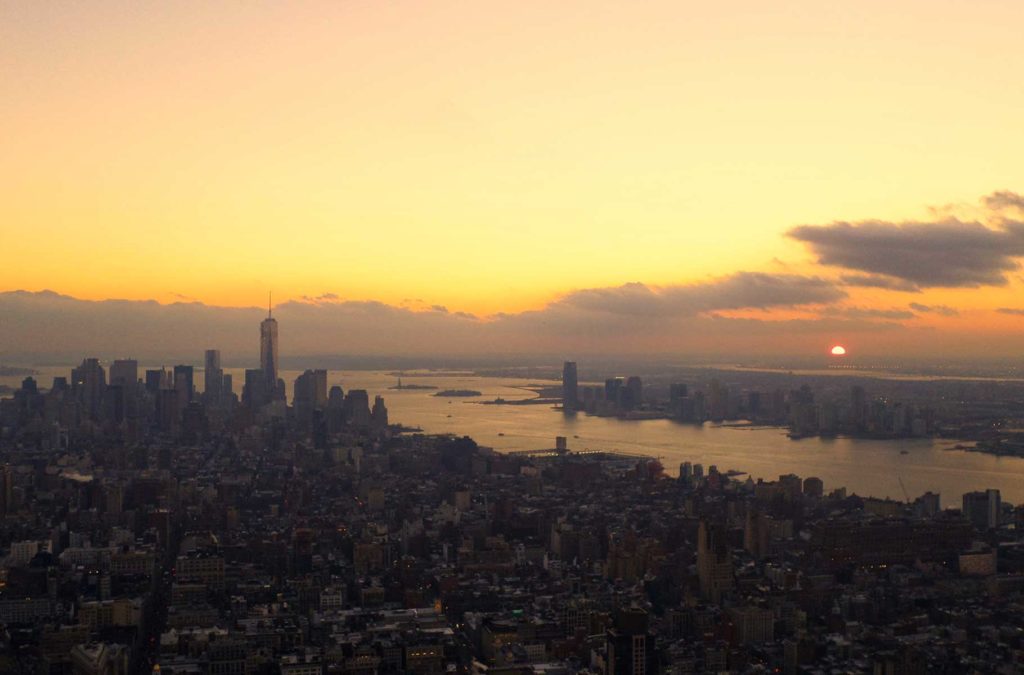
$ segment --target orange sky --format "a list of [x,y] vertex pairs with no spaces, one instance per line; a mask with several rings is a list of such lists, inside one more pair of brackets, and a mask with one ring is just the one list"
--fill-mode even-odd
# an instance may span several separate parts
[[[260,305],[268,288],[281,300],[325,293],[397,304],[413,299],[483,315],[537,308],[569,291],[638,281],[657,286],[685,284],[746,270],[834,276],[842,270],[818,265],[807,246],[785,235],[794,226],[837,221],[929,219],[929,208],[953,204],[969,217],[993,190],[1024,190],[1024,136],[1021,132],[1024,4],[1014,1],[971,3],[928,0],[665,2],[563,2],[338,2],[240,3],[175,2],[3,3],[0,14],[0,228],[4,253],[0,290],[49,288],[81,298],[194,299],[227,306]],[[843,307],[905,308],[909,302],[956,307],[959,316],[919,315],[912,321],[941,329],[1013,331],[1023,319],[991,310],[1019,306],[1020,280],[1011,273],[1008,286],[900,292],[852,287]]]

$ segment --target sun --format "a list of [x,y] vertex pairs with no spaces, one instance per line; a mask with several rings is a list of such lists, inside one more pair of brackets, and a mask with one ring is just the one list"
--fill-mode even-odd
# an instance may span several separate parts
[[830,354],[834,356],[842,356],[846,354],[846,349],[840,345],[836,345],[831,348]]

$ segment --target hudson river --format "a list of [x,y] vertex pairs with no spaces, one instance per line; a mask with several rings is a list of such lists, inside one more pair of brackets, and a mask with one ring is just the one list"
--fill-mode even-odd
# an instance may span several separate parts
[[[385,372],[357,371],[329,371],[329,386],[340,383],[344,389],[368,389],[371,403],[375,394],[384,395],[392,422],[423,429],[424,433],[451,433],[471,436],[480,444],[500,451],[551,448],[556,436],[567,436],[570,449],[621,451],[659,457],[670,475],[675,475],[682,461],[747,472],[755,478],[774,479],[785,473],[820,477],[828,490],[842,486],[859,495],[903,499],[900,478],[912,499],[929,490],[940,493],[943,507],[960,505],[961,495],[969,490],[999,488],[1004,500],[1016,503],[1024,502],[1024,460],[948,449],[956,443],[938,440],[788,439],[783,429],[680,424],[667,420],[631,421],[578,415],[567,417],[547,405],[484,405],[480,402],[500,397],[510,400],[534,396],[516,385],[557,383],[468,376],[420,376],[403,378],[403,384],[433,385],[440,389],[472,389],[484,394],[474,398],[444,398],[432,396],[437,390],[393,390],[397,378]],[[49,387],[54,375],[69,376],[70,368],[38,368],[40,386]],[[244,371],[230,368],[236,393],[240,393]],[[282,375],[289,388],[299,371],[284,371]],[[0,383],[17,388],[21,378],[4,377]],[[202,369],[196,368],[195,385],[202,386]]]
[[[558,385],[552,381],[517,381],[507,378],[404,376],[403,384],[432,385],[442,389],[466,389],[479,391],[484,395],[474,398],[439,398],[430,390],[392,390],[397,380],[386,372],[330,372],[328,385],[341,384],[344,389],[362,388],[385,397],[392,422],[421,427],[426,433],[451,433],[470,436],[479,443],[502,451],[553,448],[555,436],[566,436],[570,449],[615,450],[659,457],[670,475],[676,475],[682,461],[717,465],[720,471],[735,469],[767,480],[788,473],[822,478],[827,490],[842,486],[861,495],[903,499],[900,478],[912,499],[929,490],[940,493],[943,506],[959,506],[963,492],[991,487],[1000,489],[1003,499],[1017,504],[1024,500],[1024,459],[1000,457],[950,449],[955,442],[925,439],[903,440],[871,440],[846,438],[790,440],[782,428],[683,425],[669,420],[628,421],[577,414],[568,418],[548,405],[484,405],[480,402],[500,397],[510,400],[534,396],[516,385],[537,384]],[[284,373],[289,385],[297,373]]]

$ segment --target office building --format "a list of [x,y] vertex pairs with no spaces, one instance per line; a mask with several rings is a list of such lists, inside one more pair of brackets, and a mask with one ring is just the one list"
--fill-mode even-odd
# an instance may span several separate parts
[[220,351],[215,349],[210,349],[205,351],[204,362],[204,392],[203,397],[208,405],[218,405],[222,402],[223,393],[224,375],[221,366],[221,358]]
[[268,316],[260,323],[260,368],[263,374],[268,400],[274,398],[278,388],[279,357],[278,328],[277,320],[272,317],[272,311],[268,306]]
[[577,364],[571,361],[566,361],[563,366],[562,383],[563,410],[568,411],[575,411],[579,409],[578,394],[578,387]]
[[346,394],[344,400],[345,419],[352,425],[356,427],[369,427],[371,420],[371,413],[367,391],[362,389],[353,389]]
[[634,607],[619,609],[615,614],[612,628],[607,629],[606,638],[608,672],[625,675],[651,675],[658,672],[659,663],[655,637],[649,629],[649,617],[645,610]]
[[261,369],[246,369],[244,375],[244,381],[242,393],[242,403],[253,410],[257,410],[269,402],[268,391],[266,385],[266,379],[265,375]]
[[293,405],[297,419],[304,425],[309,425],[312,421],[314,411],[323,411],[327,404],[327,371],[322,369],[306,370],[296,378],[293,388]]
[[131,359],[123,359],[112,362],[110,369],[110,385],[122,385],[127,390],[134,390],[136,384],[138,380],[138,361]]
[[389,422],[388,413],[383,397],[378,394],[375,398],[373,406],[371,410],[371,422],[374,429],[382,429],[387,427]]
[[172,384],[171,377],[167,370],[162,369],[147,369],[145,372],[145,390],[155,397],[161,389],[171,388]]
[[193,366],[187,365],[175,365],[173,369],[173,375],[174,389],[178,391],[180,402],[180,409],[184,409],[185,405],[192,400],[194,389],[194,370]]
[[618,377],[605,379],[605,400],[614,403],[619,400],[619,392],[622,388],[624,384],[624,378]]
[[642,379],[638,376],[631,376],[626,380],[625,387],[629,391],[631,402],[633,407],[638,407],[643,405],[643,392]]
[[1001,504],[1000,491],[996,489],[989,489],[984,491],[969,492],[963,495],[963,513],[978,530],[985,530],[998,527],[1000,519]]
[[99,419],[102,409],[103,396],[106,385],[106,375],[104,369],[97,358],[85,358],[78,368],[72,369],[72,387],[82,407],[84,413],[91,419],[95,420]]
[[734,588],[734,572],[725,532],[720,528],[710,525],[702,520],[698,527],[697,565],[700,590],[703,598],[718,604],[724,595]]

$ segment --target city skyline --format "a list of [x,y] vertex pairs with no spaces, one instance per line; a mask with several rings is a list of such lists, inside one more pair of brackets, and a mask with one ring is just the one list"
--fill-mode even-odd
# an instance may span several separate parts
[[0,451],[0,673],[212,675],[680,675],[684,673],[1015,673],[1024,662],[1024,181],[1022,2],[735,0],[731,2],[295,0],[286,3],[50,2],[0,2]]
[[[480,325],[468,330],[454,321],[438,344],[469,345],[503,335],[513,352],[527,349],[509,323],[560,325],[547,351],[700,353],[706,345],[672,342],[681,331],[717,334],[710,342],[737,353],[762,351],[766,333],[792,342],[795,353],[817,352],[820,342],[852,343],[856,354],[1009,354],[1024,319],[1020,301],[1024,172],[1015,160],[1024,148],[1017,121],[1024,94],[1011,87],[1023,55],[1012,30],[1024,16],[1019,4],[943,5],[906,0],[836,8],[796,1],[770,9],[752,1],[725,8],[654,2],[641,9],[606,3],[498,6],[439,2],[420,8],[305,2],[283,9],[142,5],[130,12],[111,2],[57,8],[13,3],[0,11],[6,151],[0,155],[0,212],[8,255],[0,275],[0,291],[55,292],[88,301],[199,303],[218,308],[254,307],[270,288],[289,302],[374,307],[417,319],[438,309]],[[333,341],[342,350],[367,351],[369,341]],[[415,352],[415,339],[390,348]],[[618,334],[623,323],[642,335]]]

